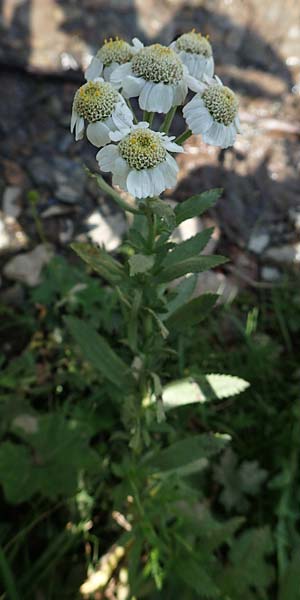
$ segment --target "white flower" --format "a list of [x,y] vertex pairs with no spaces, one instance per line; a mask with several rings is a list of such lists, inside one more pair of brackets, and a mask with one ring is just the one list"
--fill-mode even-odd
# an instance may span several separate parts
[[189,75],[187,68],[181,61],[178,55],[170,48],[157,44],[143,48],[136,53],[130,61],[122,65],[114,70],[111,76],[111,83],[118,88],[122,88],[123,96],[129,98],[138,96],[140,108],[145,111],[163,113],[167,113],[173,106],[177,106],[183,104],[189,88],[196,92],[200,89],[198,81]]
[[169,152],[182,152],[182,147],[173,142],[174,137],[169,137],[162,133],[152,131],[148,128],[149,124],[145,122],[141,122],[125,132],[110,134],[115,141],[119,140],[118,145],[111,144],[100,150],[96,156],[100,169],[105,172],[113,172],[112,182],[139,199],[149,197],[157,196],[166,189],[172,187],[176,184],[178,169],[178,165]]
[[104,82],[102,78],[98,78],[94,81],[90,81],[79,88],[75,94],[72,108],[71,127],[71,133],[75,128],[75,139],[78,140],[83,138],[85,126],[85,119],[88,123],[86,133],[87,137],[92,144],[98,147],[104,146],[110,142],[110,132],[130,127],[133,121],[133,116],[124,99],[113,87],[109,82]]
[[194,134],[202,134],[203,141],[209,144],[226,148],[233,145],[235,141],[237,133],[240,133],[240,123],[238,115],[238,102],[236,97],[232,90],[222,84],[221,80],[217,77],[209,80],[209,84],[203,84],[203,91],[195,95],[193,99],[184,107],[183,112],[184,117],[189,127]]
[[124,40],[117,37],[114,41],[111,37],[109,40],[105,40],[103,46],[98,51],[95,57],[93,57],[90,64],[85,72],[85,77],[87,81],[93,80],[98,77],[102,76],[105,81],[109,81],[111,74],[116,67],[128,62],[139,49],[143,47],[143,45],[136,37],[132,41],[132,46]]
[[190,75],[200,80],[205,75],[212,77],[214,73],[214,62],[211,45],[207,38],[198,33],[193,30],[180,36],[177,40],[173,42],[170,46],[179,56],[188,69]]

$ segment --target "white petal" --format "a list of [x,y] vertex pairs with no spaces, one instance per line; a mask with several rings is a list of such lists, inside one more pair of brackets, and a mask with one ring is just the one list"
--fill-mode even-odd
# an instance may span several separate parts
[[127,191],[127,187],[126,183],[127,177],[130,171],[130,168],[127,162],[120,156],[116,160],[114,166],[114,172],[112,180],[112,183],[117,185],[126,191]]
[[144,44],[136,37],[132,39],[132,44],[135,50],[137,50],[137,51],[143,48],[144,46]]
[[74,128],[76,124],[77,118],[79,118],[78,114],[72,109],[71,119],[70,130],[72,134],[74,129]]
[[219,85],[223,86],[222,80],[216,75],[215,74],[215,79]]
[[195,102],[195,97],[191,102],[186,105],[183,110],[183,115],[189,127],[194,134],[205,133],[212,125],[214,121],[208,110],[205,108],[204,104],[200,98]]
[[76,121],[75,128],[75,137],[76,141],[77,141],[83,138],[84,132],[84,120],[83,118],[78,116]]
[[177,106],[182,105],[186,97],[188,90],[187,84],[185,80],[183,80],[178,83],[179,84],[173,85],[173,103],[172,101],[173,106]]
[[135,97],[139,95],[145,84],[145,80],[143,78],[139,78],[132,75],[127,75],[123,81],[123,91],[124,95],[128,98]]
[[99,148],[109,143],[110,143],[109,128],[105,123],[99,122],[90,123],[87,128],[86,133],[88,140],[94,145]]
[[162,139],[163,144],[166,149],[171,152],[184,152],[183,148],[179,145],[172,141],[169,137],[165,136]]
[[123,85],[124,80],[127,75],[131,75],[132,74],[131,67],[131,63],[129,62],[119,66],[115,69],[111,75],[110,80],[111,83],[117,88],[121,88]]
[[197,78],[190,76],[192,75],[187,75],[186,78],[187,84],[190,89],[195,92],[203,92],[206,88],[205,84],[204,84],[196,79]]
[[131,129],[128,127],[124,127],[124,129],[120,129],[115,131],[110,131],[110,139],[115,142],[119,142],[122,139],[127,135],[129,134]]
[[214,121],[208,131],[203,134],[203,140],[208,144],[220,147],[227,147],[227,127],[222,124],[215,122]]
[[112,119],[114,123],[117,128],[122,130],[125,127],[131,127],[133,123],[133,115],[131,111],[125,102],[118,102],[112,114]]
[[214,71],[214,59],[212,56],[208,58],[207,61],[205,72],[209,77],[213,77]]
[[149,81],[144,84],[144,85],[140,93],[139,98],[139,105],[142,110],[151,111],[153,110],[150,106],[149,98],[150,100],[150,95],[155,88],[156,83],[155,85],[153,82]]
[[143,198],[150,197],[152,194],[151,178],[148,173],[148,169],[143,169],[138,171],[133,169],[130,172],[127,178],[127,186],[128,192],[137,198]]
[[96,57],[93,57],[90,63],[85,72],[85,79],[88,81],[93,80],[99,76],[102,72],[103,68],[103,64],[101,60]]
[[103,73],[104,79],[104,80],[109,82],[112,74],[113,73],[115,69],[119,67],[119,63],[115,62],[113,62],[108,66],[104,67]]
[[174,160],[168,153],[164,162],[163,162],[159,165],[160,169],[161,172],[164,178],[164,189],[170,188],[175,186],[177,181],[178,166],[175,160]]
[[236,128],[237,133],[241,133],[242,132],[241,129],[240,120],[238,115],[235,117],[234,124]]
[[115,162],[119,156],[119,152],[117,146],[111,144],[106,146],[99,151],[96,156],[96,159],[98,162],[101,170],[105,172],[114,172]]

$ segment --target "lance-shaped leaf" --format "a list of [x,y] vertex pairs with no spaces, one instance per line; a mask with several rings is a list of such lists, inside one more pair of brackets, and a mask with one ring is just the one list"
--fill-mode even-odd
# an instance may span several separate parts
[[153,212],[158,218],[159,222],[161,226],[160,229],[162,230],[171,231],[175,228],[176,224],[176,220],[175,213],[171,206],[165,201],[159,199],[151,200],[150,205]]
[[167,282],[182,276],[188,273],[196,273],[203,272],[226,262],[228,262],[226,258],[222,256],[215,255],[213,256],[203,256],[191,258],[182,261],[176,264],[165,267],[157,276],[156,279],[157,283],[162,283]]
[[170,316],[189,300],[193,293],[195,289],[197,281],[197,275],[192,275],[187,277],[182,281],[174,288],[172,289],[171,294],[174,296],[169,300],[167,301],[166,308],[167,312],[161,315],[160,316],[163,321],[167,320]]
[[129,371],[129,367],[120,358],[101,335],[96,332],[92,326],[77,318],[73,317],[65,317],[65,321],[70,332],[80,348],[85,359],[91,363],[97,371],[101,373],[104,378],[107,379],[116,386],[124,390],[133,385],[133,378]]
[[182,222],[193,217],[198,216],[202,214],[208,209],[212,207],[220,196],[223,190],[217,188],[205,192],[201,194],[197,195],[191,197],[185,201],[177,205],[175,209],[176,221],[177,226]]
[[211,375],[204,375],[175,381],[167,385],[163,389],[163,406],[166,411],[172,409],[190,404],[201,403],[217,399],[221,399],[236,395],[244,391],[249,386],[248,382],[240,378],[227,375]]
[[[229,436],[217,434],[199,434],[179,441],[162,450],[155,456],[151,457],[148,461],[153,469],[160,472],[178,471],[180,468],[180,474],[185,475],[190,474],[193,470],[195,465],[198,470],[207,465],[207,459],[223,450],[230,438]],[[192,466],[192,471],[189,467]]]
[[182,306],[167,319],[166,324],[169,329],[175,329],[177,330],[184,329],[189,326],[198,324],[204,319],[205,319],[215,304],[218,298],[218,294],[206,293],[196,298],[195,298]]
[[212,227],[200,232],[194,236],[176,245],[174,249],[169,252],[163,262],[164,266],[174,265],[181,261],[189,258],[194,257],[200,253],[204,248],[207,244],[212,234],[214,228]]
[[71,248],[79,255],[81,259],[85,262],[105,279],[113,284],[118,284],[124,277],[124,270],[121,264],[113,258],[102,248],[96,247],[90,244],[84,243],[76,242],[71,244]]

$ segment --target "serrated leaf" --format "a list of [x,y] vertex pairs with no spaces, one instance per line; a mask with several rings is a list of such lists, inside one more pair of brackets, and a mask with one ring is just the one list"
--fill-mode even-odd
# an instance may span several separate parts
[[150,201],[150,205],[153,212],[158,218],[161,226],[162,231],[164,229],[170,232],[175,228],[176,224],[176,220],[175,213],[171,206],[165,201],[159,199],[155,199]]
[[216,398],[221,399],[230,397],[241,393],[247,389],[250,384],[245,380],[241,378],[235,376],[220,374],[206,374],[205,379],[206,383],[210,386],[211,392]]
[[113,258],[102,248],[96,247],[90,244],[84,243],[76,242],[71,244],[71,248],[75,251],[78,256],[105,279],[111,283],[116,284],[120,282],[124,277],[124,270],[121,264]]
[[100,463],[98,456],[89,446],[85,433],[59,414],[44,415],[38,418],[37,430],[33,433],[29,433],[19,428],[15,428],[15,432],[26,444],[6,442],[0,446],[0,480],[3,486],[7,499],[13,503],[19,503],[30,499],[34,494],[38,493],[45,497],[53,499],[61,495],[70,496],[74,494],[78,488],[79,474],[83,469],[92,472],[99,471]]
[[187,274],[188,273],[196,273],[203,272],[210,269],[227,262],[227,259],[224,257],[215,255],[213,256],[203,256],[191,258],[182,261],[176,264],[165,267],[157,277],[156,280],[158,283],[162,283],[167,282]]
[[151,270],[154,264],[155,260],[154,256],[147,255],[141,254],[135,254],[129,258],[130,276],[134,276],[140,274],[146,273]]
[[95,331],[92,326],[77,318],[73,317],[65,317],[66,324],[69,330],[79,347],[85,359],[89,361],[102,375],[106,379],[119,388],[124,389],[128,389],[129,385],[133,384],[133,379],[126,364],[118,356],[103,337]]
[[165,321],[178,309],[189,300],[193,293],[195,289],[197,281],[197,275],[190,275],[183,279],[177,286],[172,289],[171,293],[174,297],[168,301],[166,306],[167,312],[160,315],[161,319]]
[[182,306],[167,319],[166,324],[169,329],[179,330],[200,323],[204,319],[205,319],[212,309],[218,298],[218,294],[205,293]]
[[163,392],[163,405],[165,410],[169,410],[175,408],[189,404],[198,403],[202,403],[206,401],[205,395],[204,397],[199,386],[194,380],[188,379],[183,379],[171,383],[164,387]]
[[208,209],[212,207],[221,195],[222,189],[216,188],[191,197],[185,201],[177,205],[175,209],[176,221],[177,226],[182,222],[193,217],[198,216],[202,214]]
[[151,467],[160,472],[178,471],[180,469],[185,468],[195,462],[202,460],[202,463],[198,462],[198,466],[206,466],[208,458],[220,452],[225,447],[230,438],[215,434],[200,434],[179,441],[162,450],[154,457],[150,459]]
[[169,252],[163,262],[163,266],[169,266],[177,263],[188,258],[194,257],[198,254],[204,249],[208,242],[211,237],[214,228],[212,227],[200,232],[194,236],[176,245],[174,249]]

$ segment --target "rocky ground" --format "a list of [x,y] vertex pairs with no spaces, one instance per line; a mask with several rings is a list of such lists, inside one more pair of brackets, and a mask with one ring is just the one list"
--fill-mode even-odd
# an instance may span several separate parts
[[[109,0],[1,0],[0,5],[0,64],[1,68],[0,145],[2,210],[0,214],[0,264],[4,268],[0,291],[3,300],[20,296],[20,288],[15,281],[35,286],[42,266],[49,258],[49,250],[39,237],[36,215],[53,250],[64,252],[72,239],[89,237],[97,243],[104,243],[110,251],[116,248],[126,227],[123,217],[86,174],[83,165],[96,170],[95,150],[87,142],[75,143],[69,131],[70,111],[74,92],[83,81],[82,70],[88,64],[90,55],[100,46],[104,38],[118,34],[127,38],[138,35],[143,41],[169,43],[179,34],[194,27],[210,35],[215,52],[218,75],[239,93],[243,132],[233,148],[224,152],[201,144],[199,139],[192,137],[186,145],[187,153],[180,157],[180,181],[171,198],[179,201],[190,194],[212,187],[224,187],[224,195],[216,210],[206,219],[216,224],[215,240],[220,250],[232,258],[231,266],[209,283],[217,288],[224,281],[232,287],[243,284],[258,286],[270,284],[279,279],[287,268],[296,268],[300,261],[300,54],[300,4],[293,0],[208,0],[204,1],[160,0]],[[179,117],[174,125],[178,131],[182,128]],[[204,225],[197,221],[194,227],[198,228]]]

